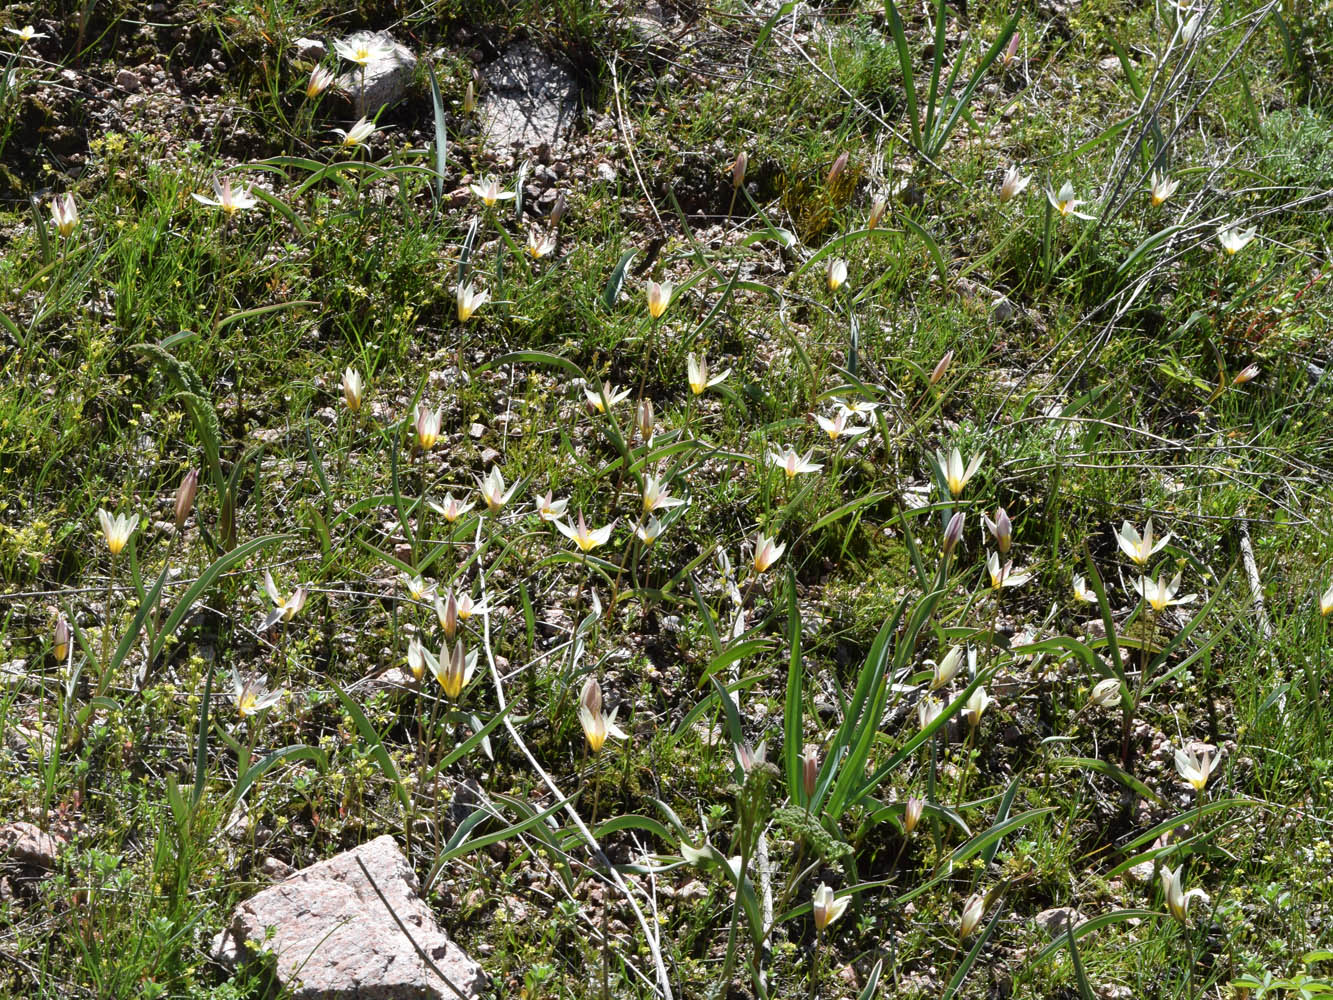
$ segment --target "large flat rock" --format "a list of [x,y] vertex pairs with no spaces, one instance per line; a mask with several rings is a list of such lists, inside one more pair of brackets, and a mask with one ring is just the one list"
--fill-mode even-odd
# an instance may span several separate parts
[[[237,906],[229,925],[214,941],[214,959],[231,968],[253,957],[252,944],[276,956],[276,974],[287,995],[298,1000],[362,1000],[457,1000],[458,994],[429,967],[413,945],[413,940],[464,997],[480,997],[486,982],[485,972],[446,935],[417,891],[416,877],[392,837],[387,835],[294,874]],[[356,862],[359,858],[396,916],[412,937],[405,935]]]
[[488,146],[497,151],[513,148],[523,151],[548,146],[557,156],[575,121],[578,111],[578,93],[573,75],[565,65],[531,44],[519,42],[510,46],[495,60],[484,68],[487,90],[479,108],[482,135]]

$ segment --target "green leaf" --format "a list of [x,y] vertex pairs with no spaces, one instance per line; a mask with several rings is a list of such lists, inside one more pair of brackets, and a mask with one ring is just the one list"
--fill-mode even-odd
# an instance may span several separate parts
[[296,308],[313,306],[318,307],[321,303],[314,300],[293,300],[285,302],[271,304],[240,311],[229,315],[218,321],[217,327],[219,331],[233,324],[254,318],[278,312]]
[[299,744],[289,746],[272,752],[256,763],[250,766],[238,780],[233,792],[234,801],[239,802],[254,783],[265,773],[280,762],[305,759],[313,761],[322,772],[328,765],[324,754],[319,749]]
[[794,803],[803,799],[801,755],[803,736],[803,687],[804,674],[801,656],[801,625],[794,568],[787,564],[787,636],[789,647],[789,657],[784,716],[784,758],[789,796]]
[[612,272],[605,286],[602,301],[603,307],[609,311],[614,311],[623,285],[628,267],[638,250],[632,249],[624,252]]
[[1146,800],[1161,804],[1161,799],[1155,792],[1141,781],[1126,772],[1116,764],[1099,759],[1078,757],[1080,758],[1058,758],[1053,762],[1056,767],[1065,768],[1082,768],[1093,771],[1113,779]]
[[894,0],[886,0],[886,15],[897,52],[904,91],[907,114],[911,128],[912,144],[918,150],[922,150],[922,127],[919,115],[912,59],[901,16]]
[[[1140,909],[1126,909],[1114,911],[1089,919],[1070,930],[1070,937],[1081,940],[1096,931],[1106,927],[1132,920],[1156,920],[1166,915],[1157,911]],[[1030,958],[1023,968],[1041,964],[1060,951],[1068,947],[1067,935],[1062,934],[1034,956]]]
[[446,119],[441,92],[433,63],[428,62],[427,67],[429,76],[434,122],[434,175],[432,179],[433,190],[437,204],[442,200],[444,180],[447,166],[447,140]]
[[344,709],[352,718],[362,738],[368,745],[372,756],[378,764],[383,775],[388,780],[405,811],[410,811],[411,807],[410,799],[407,789],[400,776],[396,766],[380,735],[369,721],[358,704],[334,682],[333,688]]
[[559,369],[576,378],[587,380],[581,368],[567,358],[546,352],[536,351],[520,351],[508,353],[474,369],[478,373],[502,367],[509,364],[524,363],[541,365]]
[[206,670],[205,687],[201,700],[196,747],[195,773],[191,804],[196,807],[202,798],[207,774],[208,754],[208,732],[214,668],[211,664]]
[[712,659],[701,677],[698,686],[702,686],[708,680],[731,665],[745,658],[770,649],[770,643],[763,639],[751,639],[727,646]]
[[155,660],[160,654],[167,638],[173,635],[194,604],[220,576],[262,549],[276,543],[295,540],[298,536],[294,534],[267,535],[250,541],[225,554],[208,566],[197,580],[193,582],[168,616],[161,629],[150,652],[150,659]]

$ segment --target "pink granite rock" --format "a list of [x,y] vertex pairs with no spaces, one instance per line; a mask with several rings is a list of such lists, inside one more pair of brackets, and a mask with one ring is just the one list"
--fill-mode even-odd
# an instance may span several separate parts
[[64,841],[52,834],[42,830],[30,822],[19,821],[0,827],[0,861],[7,860],[46,869],[53,868],[60,850],[64,845]]
[[[416,877],[392,836],[384,835],[357,848],[306,868],[238,905],[228,926],[214,941],[214,959],[230,968],[252,957],[256,947],[276,957],[277,978],[294,1000],[333,1000],[340,997],[372,1000],[436,1000],[480,997],[487,980],[484,971],[445,934],[418,893]],[[403,932],[357,863],[358,857],[410,936]],[[413,940],[448,981],[442,980],[421,957]]]

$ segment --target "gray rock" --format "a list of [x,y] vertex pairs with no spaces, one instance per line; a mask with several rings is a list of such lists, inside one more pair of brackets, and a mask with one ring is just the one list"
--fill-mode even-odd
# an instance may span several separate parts
[[295,40],[293,44],[299,57],[311,61],[320,61],[328,55],[328,50],[322,39],[303,37]]
[[1077,909],[1070,907],[1055,907],[1040,912],[1036,918],[1037,923],[1050,935],[1055,936],[1065,932],[1071,924],[1076,928],[1082,923],[1084,919]]
[[[418,893],[415,875],[392,837],[387,835],[301,871],[238,905],[227,928],[213,942],[213,958],[232,969],[250,953],[246,942],[257,942],[276,959],[276,974],[286,994],[297,1000],[372,998],[379,1000],[454,1000],[459,995],[480,998],[487,979],[480,966],[447,937]],[[390,908],[411,934],[411,940],[399,927],[357,863],[359,858]],[[424,962],[413,941],[447,979],[447,983]]]
[[60,849],[65,845],[63,840],[29,822],[19,821],[0,827],[0,861],[6,860],[45,869],[54,868]]
[[405,97],[415,69],[417,60],[413,53],[385,32],[370,33],[362,32],[348,36],[342,43],[353,45],[366,42],[378,45],[381,55],[367,63],[364,73],[359,65],[340,75],[335,83],[338,91],[353,99],[357,116],[371,117],[386,105],[395,103]]
[[482,135],[486,143],[496,149],[515,147],[525,150],[548,146],[552,152],[558,152],[576,119],[578,109],[577,90],[573,76],[569,69],[535,46],[520,42],[512,45],[484,69],[488,88],[479,108]]

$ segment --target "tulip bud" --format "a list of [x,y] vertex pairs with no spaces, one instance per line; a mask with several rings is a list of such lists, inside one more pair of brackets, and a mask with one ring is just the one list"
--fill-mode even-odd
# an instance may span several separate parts
[[806,752],[802,759],[802,775],[803,789],[807,802],[811,801],[814,795],[818,771],[818,761],[816,752],[812,750]]
[[932,386],[938,384],[946,373],[952,362],[954,355],[952,348],[943,355],[932,371],[929,382]]
[[867,221],[867,229],[872,230],[877,227],[887,206],[887,200],[882,194],[874,198]]
[[742,150],[737,155],[731,166],[731,170],[733,185],[733,189],[739,189],[744,182],[748,163],[748,158],[746,153]]
[[975,930],[984,915],[985,909],[985,897],[978,894],[970,897],[965,903],[960,920],[959,933],[960,940],[969,937]]
[[1016,55],[1020,42],[1020,36],[1016,30],[1008,44],[1005,51],[1002,62],[1002,67],[1006,69],[1009,67]]
[[475,87],[473,81],[469,80],[466,86],[463,101],[463,108],[464,114],[472,114],[475,109],[476,105]]
[[655,428],[655,411],[651,399],[645,397],[636,410],[636,426],[642,440],[646,442],[652,438]]
[[924,808],[924,800],[918,797],[910,797],[906,804],[903,820],[904,832],[909,835],[913,833],[919,822]]
[[846,152],[842,152],[835,160],[827,175],[826,182],[826,186],[831,186],[841,175],[845,169],[850,155]]
[[946,558],[951,555],[963,532],[965,516],[963,511],[956,511],[946,526],[943,543],[943,550]]
[[846,910],[850,902],[849,896],[839,899],[835,899],[832,889],[825,884],[821,883],[814,893],[812,900],[812,914],[817,932],[821,934],[828,926],[839,918]]
[[447,639],[452,642],[456,634],[458,621],[458,603],[451,588],[445,603],[443,615],[438,616],[443,630]]
[[349,367],[344,370],[342,381],[342,390],[346,406],[354,413],[360,410],[362,403],[364,391],[364,383],[359,371]]
[[741,743],[734,746],[736,759],[743,772],[747,775],[753,770],[756,765],[763,765],[766,760],[766,741],[762,741],[757,748],[752,748],[747,744]]
[[594,716],[600,716],[602,712],[602,692],[597,679],[590,674],[582,688],[580,695],[580,705]]
[[552,227],[558,226],[560,222],[567,212],[567,200],[564,192],[560,192],[557,196],[550,213],[549,220]]
[[200,469],[192,468],[186,473],[176,491],[174,507],[175,524],[178,531],[182,528],[192,509],[197,494]]
[[983,521],[986,527],[993,537],[1001,554],[1008,554],[1012,544],[1012,523],[1004,508],[1000,506],[997,510],[994,522],[983,514]]
[[831,259],[828,264],[826,270],[826,280],[829,291],[836,291],[847,279],[848,272],[846,262],[841,259]]
[[1259,373],[1259,368],[1257,364],[1251,364],[1245,368],[1235,376],[1232,381],[1232,385],[1240,385],[1246,383],[1256,377]]
[[58,618],[53,631],[53,656],[57,662],[62,662],[67,659],[70,637],[70,626],[62,612]]

